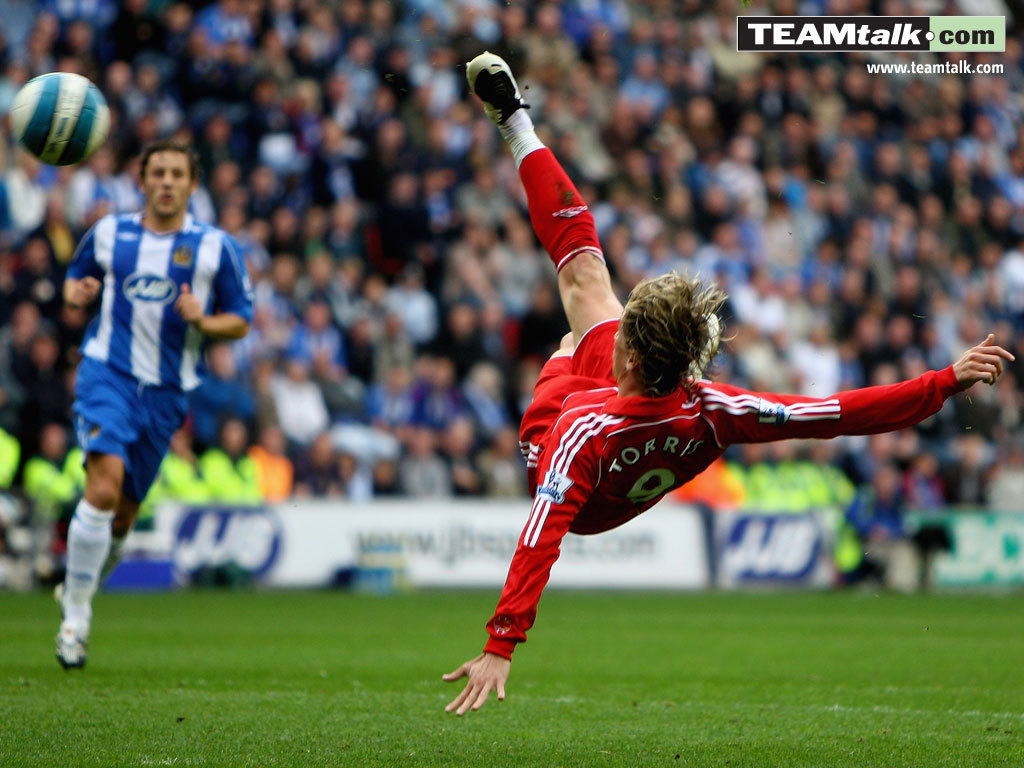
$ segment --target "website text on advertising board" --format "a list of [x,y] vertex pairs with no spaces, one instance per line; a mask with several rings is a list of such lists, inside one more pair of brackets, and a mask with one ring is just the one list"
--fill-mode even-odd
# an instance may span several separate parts
[[[445,529],[398,532],[380,530],[359,532],[358,537],[359,550],[364,552],[385,549],[397,549],[409,556],[420,556],[439,559],[446,564],[451,565],[468,559],[484,557],[504,561],[514,553],[519,539],[519,531],[484,530],[464,525],[457,525]],[[645,533],[603,537],[567,537],[562,544],[563,557],[578,560],[609,561],[652,557],[655,553],[655,542],[652,535]]]
[[1004,64],[974,64],[964,61],[950,62],[922,63],[914,62],[894,64],[867,63],[866,67],[869,74],[919,75],[921,74],[936,75],[963,74],[967,75],[978,74],[1002,74],[1004,70]]

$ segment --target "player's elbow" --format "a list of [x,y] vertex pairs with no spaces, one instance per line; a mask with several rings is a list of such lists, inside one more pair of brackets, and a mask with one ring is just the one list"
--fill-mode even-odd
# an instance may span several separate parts
[[250,323],[243,318],[239,318],[238,323],[230,329],[228,337],[233,340],[241,339],[247,335],[250,329]]

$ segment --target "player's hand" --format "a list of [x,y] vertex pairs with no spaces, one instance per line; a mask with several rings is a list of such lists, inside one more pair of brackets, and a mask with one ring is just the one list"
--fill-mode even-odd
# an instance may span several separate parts
[[485,653],[463,664],[452,672],[444,675],[442,679],[449,682],[465,677],[469,678],[462,692],[445,707],[446,712],[455,711],[460,716],[470,709],[479,710],[487,700],[491,691],[496,689],[498,701],[505,698],[505,683],[509,677],[511,661],[495,654]]
[[91,303],[101,291],[102,283],[94,277],[87,276],[80,279],[68,278],[64,284],[63,291],[65,304],[74,309],[82,309]]
[[174,305],[175,309],[186,323],[190,324],[195,323],[201,319],[203,315],[203,311],[199,301],[190,291],[190,285],[185,282],[181,287],[179,296]]
[[993,344],[995,335],[990,333],[983,342],[967,350],[959,360],[953,364],[953,370],[962,389],[966,389],[979,381],[993,385],[1003,373],[1003,360],[1014,361],[1015,357],[1008,351],[999,346]]

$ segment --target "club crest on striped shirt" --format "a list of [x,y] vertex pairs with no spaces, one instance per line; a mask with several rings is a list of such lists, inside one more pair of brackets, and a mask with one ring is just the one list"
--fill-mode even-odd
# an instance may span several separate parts
[[549,470],[545,474],[543,482],[537,488],[537,496],[542,496],[557,504],[563,503],[565,499],[565,494],[574,482],[565,475],[553,470]]
[[789,419],[791,414],[788,408],[784,404],[767,401],[762,399],[758,403],[758,419],[759,423],[773,423],[777,425],[784,425]]
[[190,267],[193,259],[193,252],[191,247],[187,245],[182,245],[175,249],[172,255],[172,262],[174,266],[181,267]]

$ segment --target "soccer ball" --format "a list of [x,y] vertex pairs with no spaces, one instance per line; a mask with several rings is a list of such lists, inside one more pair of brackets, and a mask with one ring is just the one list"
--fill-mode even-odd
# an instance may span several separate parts
[[74,73],[56,72],[39,76],[26,83],[16,95],[10,113],[14,135],[28,151],[46,163],[56,165],[69,165],[81,162],[90,156],[106,139],[110,125],[110,113],[104,97],[98,88],[85,77]]

